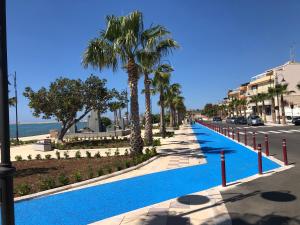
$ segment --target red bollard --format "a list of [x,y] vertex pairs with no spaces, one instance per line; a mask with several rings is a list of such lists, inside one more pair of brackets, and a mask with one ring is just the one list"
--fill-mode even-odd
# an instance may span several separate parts
[[234,140],[235,139],[234,128],[232,128],[232,139]]
[[240,141],[240,137],[239,128],[237,131],[237,139],[239,143]]
[[282,145],[283,155],[284,165],[288,165],[287,153],[286,140],[287,139],[283,139],[282,141]]
[[262,174],[262,157],[261,148],[261,144],[258,144],[258,149],[257,147],[258,151],[258,173],[261,174]]
[[247,147],[247,132],[245,128],[244,130],[245,135],[244,133],[245,136],[244,137],[244,143]]
[[227,126],[227,136],[230,137],[229,126]]
[[225,187],[226,187],[226,175],[225,160],[225,156],[224,151],[221,151],[221,166],[222,182],[222,186]]
[[257,133],[253,132],[253,149],[256,150],[256,134]]
[[266,156],[269,156],[269,143],[268,136],[266,133],[265,138],[265,152]]

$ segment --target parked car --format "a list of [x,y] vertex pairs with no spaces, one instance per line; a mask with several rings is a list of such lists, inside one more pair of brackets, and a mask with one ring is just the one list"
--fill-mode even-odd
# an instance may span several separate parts
[[226,123],[230,124],[234,124],[236,121],[237,117],[227,117],[226,122]]
[[219,123],[217,122],[222,122],[222,121],[221,117],[213,117],[213,122]]
[[296,125],[300,125],[300,117],[295,118],[293,120],[295,121],[293,123]]
[[295,124],[295,121],[300,119],[300,117],[298,116],[295,117],[294,116],[291,122],[294,124]]
[[237,124],[241,124],[242,125],[247,124],[247,119],[243,116],[239,116],[238,118],[237,116],[235,123]]
[[258,116],[256,115],[252,115],[248,117],[247,120],[247,124],[252,126],[257,125],[257,126],[260,125],[264,125],[264,124],[263,120]]

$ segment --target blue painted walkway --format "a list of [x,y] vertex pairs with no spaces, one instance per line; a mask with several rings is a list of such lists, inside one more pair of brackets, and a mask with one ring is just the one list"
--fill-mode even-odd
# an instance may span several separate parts
[[[201,125],[195,124],[193,129],[200,144],[208,163],[204,165],[195,166],[171,170],[141,176],[83,189],[16,203],[15,207],[16,225],[78,225],[90,223],[116,215],[163,201],[184,195],[214,187],[221,184],[220,175],[220,150],[225,150],[226,156],[227,180],[230,182],[257,174],[257,154],[238,144],[212,131]],[[271,170],[280,166],[267,158],[263,158],[263,167],[264,171]]]

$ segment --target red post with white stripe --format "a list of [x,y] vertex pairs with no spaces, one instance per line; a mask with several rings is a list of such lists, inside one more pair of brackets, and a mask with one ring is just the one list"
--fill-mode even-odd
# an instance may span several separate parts
[[265,152],[266,156],[269,156],[269,141],[267,133],[265,136]]
[[244,143],[247,147],[247,132],[245,128],[244,131]]
[[235,132],[233,126],[232,128],[232,138],[234,141],[235,137]]
[[237,133],[237,141],[240,142],[240,133],[238,128]]
[[225,160],[225,156],[224,151],[221,151],[221,166],[222,182],[222,186],[225,187],[226,187],[226,173]]
[[261,148],[261,144],[258,144],[257,151],[258,149],[258,173],[261,174],[262,174],[262,157]]
[[284,165],[288,165],[287,152],[286,139],[283,139],[282,141],[282,145],[283,155]]
[[256,134],[257,133],[253,132],[253,149],[256,150]]

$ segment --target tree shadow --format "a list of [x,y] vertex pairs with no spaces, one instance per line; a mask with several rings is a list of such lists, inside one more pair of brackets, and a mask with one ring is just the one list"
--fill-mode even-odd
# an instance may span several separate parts
[[288,202],[296,200],[298,198],[294,195],[290,194],[290,192],[288,191],[272,191],[268,192],[265,192],[261,193],[261,197],[265,199],[270,201],[281,202]]
[[204,147],[203,147],[201,147],[201,151],[206,154],[220,154],[223,150],[225,154],[229,154],[237,152],[236,151],[231,149],[221,148]]
[[179,202],[183,204],[190,205],[199,205],[207,203],[210,201],[208,197],[200,195],[186,195],[181,197],[180,197],[176,200]]

